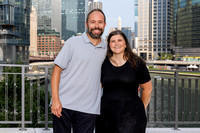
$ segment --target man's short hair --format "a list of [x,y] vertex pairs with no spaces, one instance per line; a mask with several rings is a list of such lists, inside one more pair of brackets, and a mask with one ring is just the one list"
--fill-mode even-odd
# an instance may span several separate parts
[[88,24],[88,21],[90,14],[96,11],[97,11],[103,14],[104,18],[104,22],[106,22],[106,18],[104,12],[100,9],[94,9],[90,11],[87,15],[86,21]]

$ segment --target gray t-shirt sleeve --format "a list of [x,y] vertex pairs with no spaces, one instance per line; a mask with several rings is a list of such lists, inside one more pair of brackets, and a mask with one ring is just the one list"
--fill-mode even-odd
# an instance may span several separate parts
[[58,55],[54,61],[54,63],[63,69],[66,69],[68,66],[71,59],[72,53],[71,45],[73,45],[69,42],[72,42],[70,40],[72,39],[68,39],[65,43]]

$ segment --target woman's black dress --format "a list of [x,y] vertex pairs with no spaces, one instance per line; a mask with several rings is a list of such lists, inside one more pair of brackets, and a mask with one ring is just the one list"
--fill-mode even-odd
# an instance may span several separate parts
[[147,82],[151,79],[147,68],[145,64],[141,62],[138,62],[138,67],[133,70],[133,69],[128,61],[123,65],[119,67],[113,66],[108,58],[106,58],[102,65],[102,69],[101,80],[103,87],[103,94],[101,100],[101,115],[97,116],[96,127],[96,133],[145,133],[146,125],[147,121],[144,106],[138,94],[138,89],[139,85]]

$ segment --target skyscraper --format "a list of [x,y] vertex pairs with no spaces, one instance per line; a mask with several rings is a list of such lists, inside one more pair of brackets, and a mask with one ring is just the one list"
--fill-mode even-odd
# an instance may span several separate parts
[[135,37],[138,37],[138,0],[134,0],[134,22],[135,20],[134,27],[135,33]]
[[200,23],[199,25],[200,19],[200,1],[198,0],[183,0],[181,1],[175,0],[172,1],[173,7],[173,25],[171,33],[172,37],[172,39],[174,54],[176,57],[179,56],[181,57],[186,56],[193,58],[194,56],[198,56],[199,58],[200,54],[199,52],[200,50]]
[[63,40],[67,40],[69,37],[74,36],[79,33],[83,33],[85,30],[85,18],[87,10],[86,9],[88,2],[88,0],[62,0],[62,33],[62,38]]
[[36,10],[32,5],[32,10],[30,16],[30,40],[29,55],[32,56],[36,56],[37,54],[37,15]]
[[132,40],[131,42],[132,38],[131,40],[132,36],[131,27],[122,27],[121,29],[122,33],[123,31],[125,35],[126,35],[131,48],[132,48]]
[[156,59],[163,53],[168,54],[166,53],[171,53],[170,44],[170,16],[171,18],[170,12],[171,8],[170,4],[170,0],[154,1],[143,0],[139,0],[138,7],[138,36],[139,40],[138,45],[138,53],[142,58],[147,60]]
[[102,2],[98,2],[98,0],[93,0],[95,1],[89,1],[88,4],[88,12],[89,12],[94,9],[101,9],[102,11]]
[[116,29],[121,30],[122,28],[121,17],[119,15],[118,20],[118,28]]
[[29,55],[28,49],[30,44],[30,18],[31,4],[31,0],[30,1],[18,0],[1,0],[0,3],[0,62],[3,63],[15,63],[18,61],[25,63],[28,63],[28,59]]
[[152,1],[152,21],[151,19],[152,25],[152,30],[150,35],[153,38],[149,39],[153,41],[151,42],[153,50],[152,56],[155,60],[158,56],[161,56],[161,53],[167,54],[171,54],[170,33],[170,27],[171,21],[170,23],[171,17],[171,5],[170,1],[172,0],[165,0],[161,1]]
[[149,2],[148,0],[144,1],[143,0],[139,0],[138,5],[138,55],[140,56],[144,59],[148,60],[149,59],[149,55],[153,54],[152,53],[152,49],[149,50],[149,29],[153,27],[149,27],[149,18],[150,20],[149,13]]
[[57,32],[62,33],[61,30],[61,0],[32,0],[33,5],[36,9],[36,10],[38,17],[38,29],[41,30],[45,29],[46,30],[55,30]]

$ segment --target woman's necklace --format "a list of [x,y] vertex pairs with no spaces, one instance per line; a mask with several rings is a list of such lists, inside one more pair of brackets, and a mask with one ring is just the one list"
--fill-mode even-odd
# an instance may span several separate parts
[[111,63],[115,66],[121,66],[125,64],[126,62],[127,61],[122,58],[117,58],[119,59],[112,57],[110,59]]

